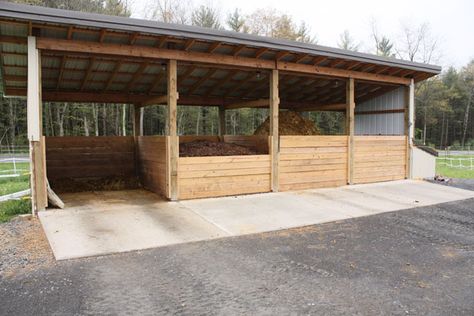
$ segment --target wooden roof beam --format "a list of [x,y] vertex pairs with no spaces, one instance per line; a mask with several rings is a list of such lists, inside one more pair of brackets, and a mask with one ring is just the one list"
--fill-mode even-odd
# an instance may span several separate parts
[[267,60],[246,57],[219,55],[218,56],[206,53],[196,52],[189,52],[167,49],[160,49],[148,47],[102,43],[79,41],[70,41],[58,39],[44,38],[37,38],[37,47],[41,49],[55,51],[78,52],[100,55],[109,55],[156,59],[172,59],[190,62],[194,62],[254,68],[259,69],[277,69],[282,71],[286,71],[319,75],[324,75],[343,78],[352,78],[360,80],[373,81],[382,81],[392,83],[408,85],[411,79],[354,71],[350,71],[341,69],[278,61]]

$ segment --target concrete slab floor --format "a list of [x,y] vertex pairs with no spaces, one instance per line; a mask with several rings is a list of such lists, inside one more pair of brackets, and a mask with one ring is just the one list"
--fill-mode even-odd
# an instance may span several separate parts
[[175,202],[167,202],[154,194],[143,190],[113,191],[78,193],[61,195],[67,205],[64,210],[48,210],[39,214],[40,219],[57,260],[108,254],[156,247],[180,243],[277,230],[393,211],[465,199],[474,197],[474,192],[420,181],[404,180],[373,184],[358,185],[335,188],[204,199]]

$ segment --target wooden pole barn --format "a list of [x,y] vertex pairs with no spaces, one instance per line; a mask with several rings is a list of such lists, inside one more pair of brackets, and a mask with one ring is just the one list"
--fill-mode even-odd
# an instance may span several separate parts
[[[440,67],[308,44],[285,41],[232,32],[76,12],[6,3],[0,4],[1,86],[4,96],[27,96],[28,120],[28,137],[30,144],[33,213],[47,208],[47,182],[91,176],[137,176],[144,188],[172,200],[325,187],[409,178],[411,173],[410,152],[413,143],[414,121],[414,84],[440,73]],[[133,104],[133,136],[65,137],[44,137],[42,130],[42,102],[84,102]],[[279,113],[288,110],[300,112],[317,111],[334,111],[345,113],[346,127],[344,135],[279,135]],[[178,135],[177,122],[178,105],[218,107],[219,113],[219,135]],[[270,127],[268,137],[248,135],[229,135],[226,129],[226,110],[245,108],[269,108]],[[243,156],[179,157],[179,145],[197,139],[229,142],[263,149],[260,154]],[[144,107],[159,104],[167,106],[166,136],[144,136],[143,131]]]

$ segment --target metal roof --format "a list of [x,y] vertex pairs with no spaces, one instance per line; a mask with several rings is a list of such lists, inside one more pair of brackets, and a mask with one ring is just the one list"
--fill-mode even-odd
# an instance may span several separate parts
[[433,65],[419,63],[340,49],[298,42],[229,31],[177,24],[171,24],[124,17],[111,16],[98,14],[56,9],[11,3],[0,1],[0,17],[46,23],[108,29],[127,32],[136,32],[153,35],[162,35],[208,41],[217,41],[232,44],[267,48],[277,50],[339,58],[400,68],[430,73],[434,75],[440,73],[441,67]]

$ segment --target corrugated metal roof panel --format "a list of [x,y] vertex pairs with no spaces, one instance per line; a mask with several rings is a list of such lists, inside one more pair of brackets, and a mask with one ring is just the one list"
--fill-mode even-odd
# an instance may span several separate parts
[[27,57],[25,56],[19,56],[9,55],[5,54],[7,55],[3,55],[3,64],[6,65],[23,66],[27,66]]
[[67,58],[66,62],[65,63],[65,68],[71,69],[75,69],[86,70],[89,64],[89,62],[88,60],[80,59]]
[[0,24],[0,34],[10,36],[27,36],[28,32],[28,27],[25,22],[25,24]]
[[2,43],[1,48],[2,46],[2,52],[16,53],[21,54],[27,54],[27,47],[28,46],[24,45],[9,43]]
[[[207,41],[216,41],[233,44],[260,47],[297,53],[302,53],[347,59],[409,69],[437,74],[442,70],[439,66],[418,63],[340,49],[311,44],[234,32],[186,25],[171,24],[121,17],[55,9],[1,2],[0,17],[13,18],[29,21],[33,21],[66,25],[78,25],[86,27],[102,28],[128,32],[138,32],[157,35],[167,35],[182,38],[192,38]],[[109,42],[113,37],[106,37]]]

